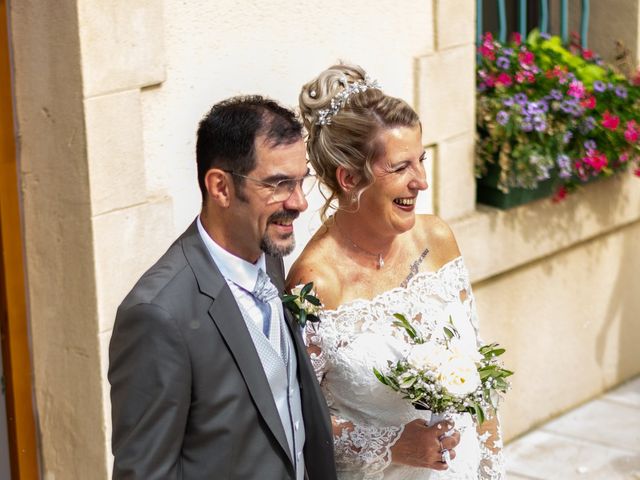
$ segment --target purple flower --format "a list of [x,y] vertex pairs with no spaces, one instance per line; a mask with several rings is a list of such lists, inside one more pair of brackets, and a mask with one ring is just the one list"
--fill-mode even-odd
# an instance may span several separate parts
[[619,98],[623,98],[623,99],[627,98],[627,89],[623,86],[620,85],[615,88],[615,93]]
[[528,102],[525,107],[524,110],[525,108],[526,113],[531,115],[536,114],[540,112],[538,105],[538,103],[534,101],[535,102]]
[[546,100],[541,100],[537,102],[538,104],[538,108],[540,113],[544,113],[548,112],[549,108],[548,104]]
[[551,35],[550,34],[546,32],[542,32],[541,34],[540,32],[540,37],[545,40],[549,40],[551,37]]
[[524,93],[518,93],[514,95],[514,101],[519,104],[522,105],[526,104],[528,99],[527,95]]
[[572,138],[573,137],[573,133],[570,131],[568,131],[564,133],[563,138],[563,142],[564,144],[568,144]]
[[524,132],[531,132],[533,129],[533,124],[532,124],[530,119],[525,117],[522,122],[521,127]]
[[513,106],[514,102],[514,100],[512,97],[508,97],[504,99],[503,100],[503,104],[505,107],[509,107]]
[[565,154],[559,154],[556,159],[556,162],[559,168],[563,169],[567,169],[570,168],[570,158]]
[[569,157],[565,154],[561,154],[556,158],[556,162],[560,170],[559,174],[560,178],[568,178],[572,176],[571,169],[571,162]]
[[588,133],[595,128],[597,122],[596,121],[594,117],[590,116],[586,117],[580,126],[580,132],[584,134]]
[[504,48],[503,51],[504,55],[509,56],[511,56],[513,53],[513,49],[509,48]]
[[593,87],[596,92],[600,92],[601,93],[605,91],[607,87],[606,86],[604,83],[604,82],[598,80],[593,83]]
[[554,89],[549,92],[549,95],[555,100],[562,100],[562,93],[554,88]]
[[497,67],[502,69],[505,70],[509,69],[510,65],[510,61],[507,57],[503,56],[499,56],[496,62]]
[[500,125],[504,125],[508,122],[509,118],[509,114],[505,111],[502,110],[498,112],[496,116],[496,120]]
[[587,151],[592,151],[596,150],[597,146],[596,142],[594,140],[590,139],[584,142],[584,146]]
[[538,132],[543,132],[545,131],[547,126],[545,120],[541,118],[539,119],[536,118],[534,121],[534,129]]

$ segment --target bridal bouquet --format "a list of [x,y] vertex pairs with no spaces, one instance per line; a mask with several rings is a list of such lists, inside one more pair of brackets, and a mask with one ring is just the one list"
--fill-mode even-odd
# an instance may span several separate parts
[[394,325],[405,330],[411,342],[411,349],[406,357],[396,362],[389,361],[388,371],[384,373],[374,368],[374,373],[379,381],[401,394],[418,409],[430,410],[434,414],[448,414],[468,412],[475,416],[479,424],[483,423],[488,414],[490,407],[497,409],[500,395],[506,392],[510,386],[506,378],[514,373],[502,367],[497,358],[506,351],[495,343],[484,345],[476,350],[465,347],[450,315],[442,336],[433,335],[428,339],[423,338],[403,314],[393,314],[396,319]]

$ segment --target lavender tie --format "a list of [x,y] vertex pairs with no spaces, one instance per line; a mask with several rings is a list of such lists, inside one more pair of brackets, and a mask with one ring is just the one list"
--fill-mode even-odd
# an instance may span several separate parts
[[256,284],[252,293],[254,297],[262,303],[260,306],[264,317],[263,328],[263,332],[268,339],[270,336],[271,322],[271,318],[273,314],[273,306],[272,301],[278,298],[279,294],[277,289],[271,282],[267,274],[261,269],[259,269]]

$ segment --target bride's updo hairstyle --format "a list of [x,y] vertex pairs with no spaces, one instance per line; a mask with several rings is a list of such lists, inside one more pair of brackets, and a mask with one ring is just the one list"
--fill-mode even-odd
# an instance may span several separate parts
[[[300,111],[308,136],[306,147],[310,161],[317,175],[329,192],[320,214],[324,219],[332,201],[347,194],[358,200],[363,191],[374,182],[371,163],[384,153],[382,144],[377,138],[381,130],[400,126],[409,127],[420,125],[419,116],[404,100],[385,95],[377,83],[369,78],[362,68],[356,65],[340,64],[332,66],[303,86],[299,98]],[[338,166],[360,175],[362,179],[355,192],[343,192],[336,178],[336,170]]]

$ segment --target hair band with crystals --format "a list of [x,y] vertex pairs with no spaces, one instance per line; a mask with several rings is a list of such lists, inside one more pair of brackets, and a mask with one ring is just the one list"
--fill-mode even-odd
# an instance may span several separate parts
[[382,88],[378,81],[370,79],[367,75],[364,79],[349,84],[346,79],[342,82],[345,86],[345,89],[340,92],[331,99],[330,106],[329,108],[319,110],[317,114],[317,124],[322,126],[331,124],[332,117],[336,115],[347,103],[350,96],[354,94],[364,92],[369,89],[380,89]]

